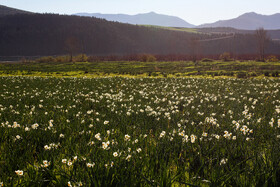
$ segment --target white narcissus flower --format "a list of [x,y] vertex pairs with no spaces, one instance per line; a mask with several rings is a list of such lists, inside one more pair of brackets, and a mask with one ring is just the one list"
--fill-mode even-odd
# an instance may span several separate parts
[[125,141],[129,141],[130,139],[130,137],[127,133],[125,136]]
[[52,148],[50,146],[46,145],[44,147],[45,150],[50,150]]
[[224,158],[220,161],[220,165],[223,165],[227,163],[228,159],[224,159]]
[[195,141],[197,137],[196,136],[192,134],[191,137],[191,143],[195,143]]
[[72,185],[70,181],[67,183],[68,187],[72,187]]
[[115,151],[113,154],[114,157],[117,157],[118,155],[117,151],[116,153]]
[[15,173],[20,176],[21,176],[25,173],[21,170],[16,170]]
[[85,164],[88,165],[86,166],[90,168],[95,166],[95,165],[94,161],[93,163],[89,163]]
[[67,163],[68,166],[72,166],[72,164],[73,164],[71,160],[70,159]]
[[130,161],[131,157],[131,155],[128,155],[126,158],[127,161]]
[[21,136],[20,135],[16,135],[16,139],[19,139],[17,140],[21,139]]
[[41,167],[45,167],[45,168],[49,166],[50,164],[50,162],[46,160],[43,160],[43,165],[41,165]]
[[67,163],[67,159],[62,159],[62,163],[66,164]]
[[161,132],[159,137],[161,138],[165,136],[166,132],[164,131]]
[[101,141],[100,133],[97,133],[95,136],[96,139],[100,141]]
[[203,132],[202,136],[205,137],[209,136],[208,135],[208,134],[209,133]]
[[110,144],[110,142],[109,141],[105,142],[102,142],[102,148],[105,150],[110,148],[108,147]]
[[36,123],[31,126],[33,128],[31,129],[36,129],[40,126]]

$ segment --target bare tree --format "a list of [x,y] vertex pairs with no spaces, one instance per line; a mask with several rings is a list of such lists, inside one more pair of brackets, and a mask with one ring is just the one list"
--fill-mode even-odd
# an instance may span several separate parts
[[72,63],[73,59],[73,54],[74,54],[78,51],[79,47],[79,42],[76,37],[68,37],[67,39],[66,37],[65,46],[67,51],[70,55],[70,60]]
[[195,37],[193,37],[190,39],[191,55],[192,61],[196,63],[198,59],[199,49],[200,45],[199,47],[200,43],[199,45],[199,39]]
[[270,38],[269,37],[266,30],[264,28],[260,28],[255,31],[255,35],[257,40],[257,45],[258,51],[260,58],[260,60],[264,62],[265,60],[265,50]]

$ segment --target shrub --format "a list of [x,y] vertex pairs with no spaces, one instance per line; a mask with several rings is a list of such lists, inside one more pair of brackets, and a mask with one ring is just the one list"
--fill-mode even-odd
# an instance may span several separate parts
[[221,54],[219,58],[221,60],[227,62],[225,61],[230,61],[231,59],[230,53],[226,52],[222,54]]
[[277,70],[276,72],[274,72],[272,73],[272,77],[279,77],[279,74]]
[[214,60],[212,60],[214,59],[204,58],[200,61],[203,62],[214,62]]
[[55,58],[55,61],[58,62],[70,62],[70,56],[59,56]]
[[250,74],[251,77],[256,77],[258,75],[254,72],[253,72],[251,73]]
[[86,54],[82,54],[78,55],[74,57],[73,56],[73,61],[76,62],[87,62],[88,60],[88,58]]
[[276,56],[272,55],[266,58],[268,59],[265,59],[269,62],[279,62],[279,60]]
[[99,57],[97,56],[89,56],[88,58],[88,62],[96,62],[101,61]]
[[44,63],[51,62],[55,62],[55,58],[51,56],[45,56],[47,57],[42,57],[38,59],[36,59],[36,62]]
[[269,78],[270,74],[269,72],[265,72],[264,74],[267,78],[268,76]]
[[162,76],[166,78],[168,76],[167,73],[162,72],[162,74],[161,72]]
[[149,55],[145,54],[141,56],[140,59],[142,62],[155,62],[156,61],[156,57],[152,55]]

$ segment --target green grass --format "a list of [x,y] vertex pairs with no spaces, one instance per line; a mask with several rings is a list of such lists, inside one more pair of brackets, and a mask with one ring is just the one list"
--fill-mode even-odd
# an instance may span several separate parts
[[[81,183],[85,186],[173,186],[185,185],[204,186],[248,186],[279,185],[280,161],[280,108],[279,79],[240,79],[166,78],[70,78],[11,76],[9,77],[0,77],[0,174],[0,181],[6,186],[67,186],[69,181],[73,186]],[[18,169],[24,172],[22,176],[15,173]],[[108,148],[103,145],[109,142]],[[94,163],[94,167],[88,167]]]
[[198,32],[197,29],[193,28],[189,28],[177,27],[167,27],[163,26],[147,25],[142,25],[142,26],[154,28],[159,29],[163,29],[175,31],[180,31],[185,32],[196,33]]
[[64,75],[69,76],[80,76],[95,77],[101,75],[126,76],[137,76],[150,75],[154,72],[158,72],[159,76],[171,77],[175,74],[179,74],[183,76],[228,76],[235,77],[239,74],[245,72],[247,77],[254,75],[253,77],[259,76],[263,76],[268,73],[268,76],[272,76],[277,77],[280,72],[280,63],[269,63],[250,61],[241,62],[237,61],[227,62],[218,61],[210,62],[199,62],[197,63],[181,61],[173,62],[133,62],[123,61],[121,62],[80,62],[58,63],[39,63],[35,62],[23,63],[4,63],[0,64],[0,71],[2,75],[21,75],[32,76],[36,75],[41,76],[60,76]]

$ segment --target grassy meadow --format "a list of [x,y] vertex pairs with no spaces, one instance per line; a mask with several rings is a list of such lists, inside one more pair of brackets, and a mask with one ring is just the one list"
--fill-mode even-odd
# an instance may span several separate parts
[[140,78],[100,77],[95,78],[16,76],[0,76],[0,185],[5,186],[190,186],[276,186],[280,184],[279,178],[280,170],[280,96],[279,91],[280,79],[244,79],[222,78],[216,79],[194,78]]

